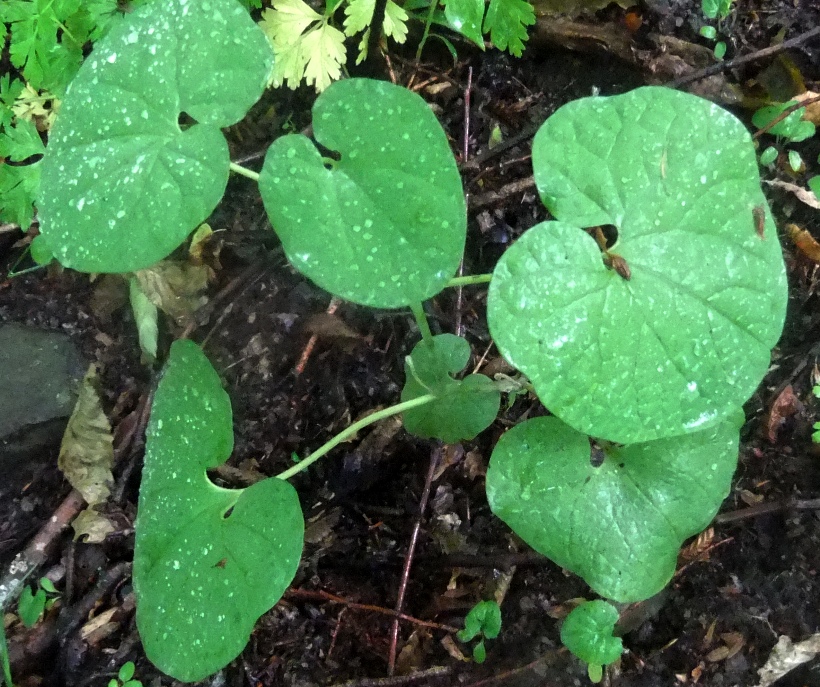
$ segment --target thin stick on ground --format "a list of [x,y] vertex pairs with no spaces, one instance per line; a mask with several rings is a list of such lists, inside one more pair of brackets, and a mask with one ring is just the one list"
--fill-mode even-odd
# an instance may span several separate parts
[[448,676],[453,672],[451,667],[438,666],[426,670],[402,676],[379,678],[368,678],[356,679],[334,685],[333,687],[400,687],[423,681],[425,685],[429,685],[428,681]]
[[[303,373],[306,366],[318,340],[318,335],[314,333],[309,339],[295,367],[294,375],[298,377]],[[335,298],[332,298],[326,311],[327,315],[333,315],[337,310],[341,304],[341,300]]]
[[384,607],[354,602],[322,590],[305,590],[296,588],[288,590],[285,594],[286,598],[296,598],[320,600],[343,605],[347,608],[377,613],[390,616],[410,623],[419,626],[451,633],[459,632],[459,628],[449,625],[422,620]]
[[73,489],[22,552],[17,555],[0,581],[0,611],[5,612],[19,595],[25,583],[26,578],[46,562],[63,532],[84,507],[85,502],[81,494],[77,490]]
[[670,88],[677,88],[722,72],[778,54],[784,51],[804,44],[820,36],[820,26],[781,43],[752,53],[717,63],[674,80],[665,85]]
[[[395,610],[397,614],[402,612],[403,608],[414,554],[417,543],[423,517],[429,499],[433,477],[442,451],[440,446],[434,449],[431,453],[429,465],[417,515],[415,520],[407,553],[405,557]],[[391,630],[388,663],[388,675],[392,676],[395,670],[399,627],[399,619],[395,618]]]
[[[464,95],[464,121],[462,147],[462,164],[468,160],[469,154],[470,111],[473,69],[471,65],[468,69],[467,83]],[[462,337],[464,332],[462,318],[463,296],[463,288],[460,284],[457,288],[455,311],[455,324],[454,329],[456,336]],[[458,275],[460,278],[463,274],[464,264],[463,257],[459,264]],[[467,200],[470,194],[466,194]]]
[[731,523],[766,514],[780,512],[786,510],[820,510],[820,498],[815,499],[803,500],[784,499],[779,501],[761,503],[742,509],[721,514],[714,519],[714,524],[718,525]]

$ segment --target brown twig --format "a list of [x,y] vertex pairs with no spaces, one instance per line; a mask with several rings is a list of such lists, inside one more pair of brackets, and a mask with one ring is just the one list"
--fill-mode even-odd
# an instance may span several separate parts
[[319,600],[342,605],[351,609],[379,613],[420,626],[452,633],[458,632],[459,628],[452,626],[419,619],[394,610],[379,606],[354,602],[322,590],[308,590],[293,588],[286,591],[285,598],[295,598]]
[[[470,110],[473,69],[471,65],[468,69],[467,85],[465,89],[464,98],[464,121],[462,145],[462,163],[467,162],[469,155],[470,112]],[[456,292],[455,317],[454,329],[456,336],[460,337],[464,334],[463,327],[462,317],[463,297],[463,285],[458,285]],[[463,276],[464,262],[462,258],[459,265],[458,272],[458,276]],[[470,194],[465,194],[468,201]]]
[[[551,662],[557,654],[565,652],[566,648],[562,647],[560,649],[550,652],[523,666],[496,674],[496,675],[466,685],[463,687],[482,687],[502,681],[525,672],[533,670],[543,663]],[[538,685],[542,687],[551,687],[548,683],[542,681],[538,681]]]
[[380,678],[370,678],[356,679],[337,684],[332,687],[401,687],[405,685],[409,685],[420,681],[445,677],[452,673],[452,668],[439,666],[422,671],[403,676]]
[[760,503],[749,507],[721,514],[714,519],[715,524],[726,524],[766,514],[779,512],[785,510],[820,510],[820,498],[808,500],[799,500],[785,499],[777,501]]
[[720,62],[678,78],[665,85],[670,88],[677,88],[695,81],[753,62],[778,54],[783,51],[803,44],[820,35],[820,26],[815,28],[782,43],[729,60]]
[[765,133],[769,131],[775,126],[784,120],[794,112],[809,105],[820,101],[820,94],[806,99],[787,108],[776,117],[754,133],[753,139],[757,139]]
[[[395,610],[397,614],[402,612],[414,554],[424,513],[429,499],[433,478],[442,450],[441,446],[437,446],[431,453],[424,487],[420,501],[403,567]],[[398,617],[393,622],[391,630],[388,663],[388,675],[392,676],[395,669],[399,627]]]
[[518,133],[508,138],[497,145],[478,154],[468,161],[462,163],[459,167],[460,171],[469,170],[479,170],[484,168],[484,163],[511,148],[515,147],[533,137],[538,130],[542,122],[537,124],[528,126]]
[[8,570],[0,581],[0,611],[5,611],[18,596],[24,585],[26,578],[38,568],[45,563],[62,533],[79,513],[85,504],[84,497],[74,488],[60,505],[51,517],[42,527],[29,543],[25,550],[19,553],[9,566]]
[[[299,376],[303,373],[309,359],[314,349],[318,339],[318,335],[314,332],[310,337],[295,367],[295,376]],[[341,304],[341,300],[335,298],[332,298],[326,311],[327,315],[333,315]]]
[[529,177],[511,182],[502,187],[496,191],[491,191],[471,198],[469,204],[470,208],[474,210],[483,207],[500,203],[513,196],[535,187],[534,176]]

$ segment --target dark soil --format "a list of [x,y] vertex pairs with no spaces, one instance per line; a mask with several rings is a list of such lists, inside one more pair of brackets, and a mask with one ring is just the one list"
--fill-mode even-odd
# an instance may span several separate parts
[[[389,421],[346,444],[294,480],[308,521],[308,543],[291,593],[260,620],[244,654],[209,683],[233,685],[441,685],[587,685],[586,668],[560,648],[559,627],[573,600],[590,594],[583,582],[529,551],[487,508],[482,473],[496,440],[515,421],[547,412],[532,398],[521,398],[475,441],[448,448],[410,436]],[[242,487],[254,474],[273,475],[369,411],[397,402],[403,382],[403,360],[419,337],[409,312],[379,312],[344,303],[324,327],[301,375],[295,370],[312,331],[332,299],[289,267],[266,220],[255,184],[235,177],[209,224],[225,233],[213,301],[199,313],[191,337],[200,342],[224,380],[233,404],[236,448],[229,465],[239,469],[213,475],[218,484]],[[446,53],[415,69],[408,54],[391,54],[390,67],[374,58],[362,73],[414,87],[432,104],[460,160],[465,135],[464,94],[471,73],[470,113],[463,181],[471,203],[464,274],[489,272],[508,244],[547,215],[532,186],[504,196],[506,186],[531,175],[528,134],[561,104],[597,91],[608,96],[657,80],[645,67],[653,53],[651,33],[701,44],[699,3],[687,0],[653,0],[637,10],[644,22],[630,37],[641,59],[619,60],[605,41],[577,40],[570,51],[541,35],[521,59],[458,44],[460,61],[454,68]],[[624,611],[626,654],[607,678],[613,686],[664,687],[681,684],[750,687],[780,634],[797,642],[820,630],[820,510],[787,508],[717,524],[681,557],[679,573],[659,597]],[[42,624],[30,632],[7,617],[15,678],[20,685],[105,686],[124,661],[133,660],[143,684],[172,684],[146,661],[135,630],[127,562],[131,560],[142,442],[137,435],[120,457],[111,515],[120,528],[101,545],[72,543],[67,533],[45,569],[67,593]],[[786,499],[816,499],[820,494],[820,455],[811,440],[820,325],[816,265],[782,235],[791,288],[787,325],[765,382],[749,402],[734,487],[722,510],[728,512]],[[99,286],[84,275],[50,269],[0,283],[0,320],[67,332],[99,367],[102,399],[121,440],[157,377],[141,360],[129,308],[106,309],[95,300]],[[402,621],[398,638],[400,682],[378,681],[387,675],[392,620],[390,616],[329,601],[317,593],[326,591],[348,601],[391,609],[396,602],[404,560],[432,455],[439,461],[406,593],[405,614],[458,627],[474,602],[504,590],[503,629],[484,665],[457,661],[441,642],[446,632]],[[781,27],[792,37],[820,25],[820,9],[812,0],[740,2],[727,27],[730,57],[768,47]],[[4,569],[70,490],[56,468],[56,450],[18,497],[0,504],[0,561]],[[286,121],[298,130],[310,123],[311,91],[270,93],[230,134],[234,160],[264,151]],[[428,305],[434,331],[454,331],[460,321],[477,362],[489,345],[482,286],[444,293]],[[766,187],[779,227],[790,221],[820,237],[820,216],[787,193]],[[820,91],[820,41],[787,52],[809,90]],[[770,59],[727,72],[725,81],[751,102]],[[627,14],[615,6],[584,20],[587,25],[623,33]],[[118,609],[106,630],[83,638],[80,625],[111,608]],[[796,398],[770,435],[772,406],[789,385]],[[498,124],[506,142],[524,133],[521,143],[487,153],[491,130]],[[820,151],[817,138],[793,146],[812,164]],[[0,244],[0,258],[8,265],[20,254],[8,241]],[[792,685],[820,685],[819,673],[806,670]],[[181,333],[166,322],[160,345]],[[501,366],[497,351],[489,349],[486,365]],[[734,112],[750,123],[751,110],[735,105]],[[429,85],[450,84],[432,93]]]

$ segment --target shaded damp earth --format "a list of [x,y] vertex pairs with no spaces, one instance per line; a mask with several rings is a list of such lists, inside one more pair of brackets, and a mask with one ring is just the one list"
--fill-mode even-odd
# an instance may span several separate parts
[[[431,684],[586,685],[586,669],[560,648],[559,622],[588,590],[583,582],[532,552],[489,512],[482,482],[497,437],[518,421],[545,413],[534,397],[519,398],[475,441],[448,447],[407,435],[394,420],[375,425],[294,479],[307,519],[305,554],[290,593],[259,621],[245,652],[210,685]],[[648,687],[690,684],[751,686],[780,634],[798,641],[820,631],[820,515],[816,509],[767,508],[786,499],[807,500],[820,496],[820,455],[811,440],[820,317],[817,300],[817,264],[782,236],[791,290],[786,328],[765,381],[747,404],[739,467],[717,524],[684,548],[673,583],[658,597],[625,610],[621,618],[627,652],[608,678],[611,684]],[[201,343],[229,391],[234,411],[235,451],[228,464],[210,475],[221,486],[240,487],[283,469],[367,412],[397,402],[403,382],[403,360],[419,338],[410,313],[378,311],[340,303],[292,271],[267,223],[257,189],[246,178],[231,178],[225,199],[209,221],[222,245],[210,299],[184,326],[165,321],[159,340],[165,346],[184,329]],[[458,44],[458,65],[432,44],[427,61],[416,70],[410,53],[391,53],[389,64],[377,57],[361,67],[361,75],[395,79],[419,92],[439,116],[461,165],[470,210],[464,274],[487,273],[510,243],[547,215],[528,179],[530,139],[538,125],[562,103],[593,93],[614,94],[677,77],[659,56],[659,36],[699,44],[700,12],[696,2],[653,0],[638,12],[641,23],[616,6],[573,22],[540,19],[523,60]],[[133,554],[133,529],[142,456],[141,410],[157,376],[140,358],[134,322],[118,288],[105,289],[104,280],[50,269],[0,283],[0,320],[65,333],[87,362],[98,363],[100,392],[119,446],[114,495],[105,511],[118,527],[102,544],[75,543],[65,534],[42,571],[56,580],[63,597],[34,630],[25,630],[10,613],[6,618],[15,681],[22,685],[106,685],[123,661],[133,660],[143,684],[172,684],[145,660],[135,628],[128,564]],[[24,460],[30,471],[0,503],[0,562],[5,570],[69,491],[55,464],[60,435],[51,428]],[[229,135],[233,157],[253,167],[282,128],[301,130],[309,124],[312,93],[304,90],[269,93]],[[463,330],[486,373],[509,371],[490,344],[485,314],[486,288],[450,289],[427,305],[433,333]],[[807,32],[820,21],[816,7],[775,1],[740,7],[726,29],[731,55],[766,48],[783,25]],[[486,664],[469,663],[470,648],[429,623],[459,627],[474,602],[502,596],[502,635],[489,643]],[[695,89],[730,107],[747,123],[752,113],[743,101],[758,97],[772,59],[749,64]],[[437,462],[405,596],[404,613],[417,620],[401,621],[397,647],[397,682],[378,682],[387,675],[394,606],[428,468],[433,457]],[[791,222],[819,237],[818,215],[783,189],[766,188],[778,226]],[[818,91],[820,45],[815,43],[786,53],[808,90]],[[0,233],[0,254],[6,265],[18,257],[17,236]],[[777,683],[783,685],[820,684],[810,669]],[[794,146],[806,160],[817,160],[818,144],[812,139]],[[502,143],[489,149],[494,130]]]

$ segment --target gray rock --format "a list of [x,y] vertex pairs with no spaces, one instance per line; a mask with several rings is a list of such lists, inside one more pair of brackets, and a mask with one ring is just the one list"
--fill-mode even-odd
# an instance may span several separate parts
[[0,476],[0,497],[15,496],[40,468],[50,462],[56,466],[56,449],[59,445],[67,420],[73,410],[78,384],[85,372],[86,364],[75,346],[66,335],[15,324],[0,325]]

